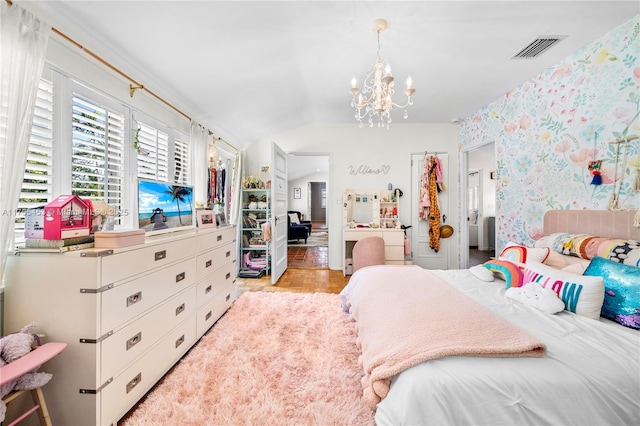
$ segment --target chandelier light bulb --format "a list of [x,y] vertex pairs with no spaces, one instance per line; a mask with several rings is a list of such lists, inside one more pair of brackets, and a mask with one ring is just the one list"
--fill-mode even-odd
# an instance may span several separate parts
[[357,81],[354,75],[351,80],[351,84],[353,89],[357,88]]
[[406,81],[407,89],[413,89],[413,81],[411,77],[412,76],[408,76]]

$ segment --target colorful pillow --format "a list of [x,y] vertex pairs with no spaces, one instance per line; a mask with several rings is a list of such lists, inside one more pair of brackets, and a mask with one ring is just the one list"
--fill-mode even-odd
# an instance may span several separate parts
[[545,261],[549,254],[550,250],[548,247],[542,248],[535,248],[523,246],[510,241],[502,251],[498,258],[500,260],[507,260],[522,266],[530,261],[540,262],[541,263]]
[[527,285],[532,282],[536,282],[540,284],[544,287],[550,287],[561,298],[565,305],[565,309],[571,312],[593,319],[599,319],[604,297],[604,282],[602,277],[580,275],[558,270],[538,262],[530,262],[525,265],[524,272],[523,285]]
[[480,280],[488,282],[494,281],[494,277],[493,272],[484,267],[484,265],[480,264],[481,265],[476,265],[469,268],[470,273]]
[[599,257],[594,257],[584,273],[585,276],[598,276],[604,279],[605,292],[601,315],[606,318],[610,319],[630,328],[640,329],[640,268],[623,264],[607,259]]
[[609,246],[605,256],[601,256],[613,261],[640,268],[640,242],[631,240],[617,240],[616,243]]
[[516,264],[510,261],[497,259],[499,260],[490,260],[484,263],[483,266],[490,271],[499,275],[503,278],[506,283],[506,288],[519,287],[523,284],[523,273],[521,268]]

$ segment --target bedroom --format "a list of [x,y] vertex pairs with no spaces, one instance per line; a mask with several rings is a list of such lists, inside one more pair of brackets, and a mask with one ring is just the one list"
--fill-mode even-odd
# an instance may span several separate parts
[[[555,73],[541,75],[540,79],[552,92],[520,104],[525,94],[532,94],[531,86],[524,85],[496,101],[489,99],[477,107],[490,103],[476,114],[469,110],[469,119],[459,127],[450,123],[450,116],[440,124],[399,124],[386,133],[375,132],[371,129],[359,129],[351,124],[315,124],[266,136],[245,149],[248,170],[259,165],[263,158],[268,158],[265,145],[275,140],[289,151],[331,152],[333,172],[331,178],[333,189],[331,200],[338,198],[343,187],[386,187],[390,179],[397,187],[408,187],[411,179],[406,171],[410,153],[421,153],[426,149],[447,152],[454,158],[458,158],[459,144],[468,149],[487,140],[496,140],[499,153],[510,153],[509,161],[498,165],[498,179],[505,184],[504,199],[498,201],[497,235],[499,247],[511,239],[529,243],[540,234],[543,212],[551,208],[605,209],[612,185],[604,184],[592,195],[585,159],[571,157],[572,153],[580,154],[581,150],[591,150],[595,142],[582,118],[608,117],[598,142],[606,165],[610,170],[615,161],[615,153],[605,147],[613,134],[624,129],[623,121],[633,117],[627,113],[637,107],[637,103],[629,102],[628,97],[637,86],[637,79],[630,77],[631,86],[624,85],[629,75],[629,66],[623,57],[614,59],[605,52],[615,52],[623,47],[623,40],[638,41],[634,36],[634,14],[630,14],[583,49],[566,57],[554,68]],[[534,135],[536,129],[551,127],[546,115],[520,121],[524,111],[538,111],[540,107],[558,103],[553,90],[561,77],[567,79],[562,90],[585,89],[587,101],[578,111],[569,132],[557,134],[554,129]],[[387,177],[352,178],[346,171],[349,166],[362,163],[371,166],[390,162],[392,172]],[[451,161],[449,175],[452,203],[450,217],[457,226],[461,221],[457,204],[458,161]],[[86,67],[86,59],[58,41],[51,44],[68,67]],[[448,258],[450,268],[462,264],[457,254],[460,241],[455,239]],[[533,150],[521,149],[522,140],[533,135],[543,141]],[[330,268],[340,270],[341,264],[338,245],[331,250]],[[92,65],[81,76],[91,82],[93,74],[104,72],[99,66]],[[367,38],[360,49],[367,53],[363,63],[369,63],[372,40]],[[125,85],[113,78],[106,78],[120,93]],[[176,127],[185,129],[184,123],[165,111],[169,119],[177,122]],[[136,94],[133,101],[148,106],[151,102]],[[583,180],[567,186],[568,178],[577,175]],[[522,193],[528,194],[528,201],[521,205],[513,205],[522,198]],[[404,150],[388,150],[388,145],[400,143]],[[340,217],[338,203],[332,203],[334,217]],[[622,200],[637,204],[637,199],[622,196]],[[591,65],[583,62],[585,55],[593,57]],[[434,103],[425,91],[424,103]],[[332,231],[340,232],[338,223],[334,220]],[[568,151],[558,152],[556,148],[563,149],[568,142],[570,146]],[[392,47],[384,47],[383,53],[392,51]],[[367,27],[365,37],[371,35]],[[404,62],[398,58],[393,64]],[[630,194],[625,186],[623,194]],[[567,69],[566,64],[577,64]],[[607,102],[594,102],[604,98]],[[346,108],[347,117],[352,113]]]

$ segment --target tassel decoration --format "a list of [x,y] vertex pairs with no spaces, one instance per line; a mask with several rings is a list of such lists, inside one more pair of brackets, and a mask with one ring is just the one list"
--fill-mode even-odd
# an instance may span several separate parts
[[593,177],[591,183],[593,185],[601,185],[602,183],[602,177],[599,171],[595,171],[595,169],[592,173]]
[[633,226],[636,227],[640,228],[640,209],[639,209],[634,216],[634,221]]
[[632,184],[632,190],[635,192],[640,192],[640,165],[637,169],[636,167],[636,173],[635,178]]

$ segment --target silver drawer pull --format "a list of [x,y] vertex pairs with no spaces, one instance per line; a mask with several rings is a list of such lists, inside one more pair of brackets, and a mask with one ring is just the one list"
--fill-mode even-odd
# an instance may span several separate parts
[[154,256],[155,256],[155,261],[161,260],[166,258],[166,250],[161,250],[163,251],[156,252]]
[[225,258],[226,257],[230,257],[231,253],[232,252],[228,251],[227,250]]
[[126,393],[128,393],[140,383],[142,378],[141,373],[138,373],[126,386]]
[[217,241],[221,241],[222,239],[222,235],[218,235],[217,237]]
[[212,260],[208,260],[205,265],[206,268],[208,268],[212,266]]
[[209,311],[206,315],[205,317],[205,321],[209,320],[210,319],[212,315],[212,311]]
[[210,284],[207,288],[206,286],[205,293],[206,294],[207,294],[212,290],[212,286]]
[[225,299],[225,301],[229,301],[230,297],[230,294],[228,294]]
[[137,303],[141,301],[142,299],[142,291],[141,291],[129,296],[127,299],[126,306],[128,307]]
[[176,316],[183,312],[185,309],[185,305],[184,303],[182,304],[176,308],[175,313]]
[[181,273],[176,275],[176,283],[181,281],[185,279],[186,273],[184,272]]
[[185,340],[185,336],[183,335],[178,339],[176,340],[175,344],[175,348],[178,348]]
[[126,350],[128,350],[130,349],[139,343],[142,339],[141,332],[138,333],[126,341]]
[[231,277],[231,273],[229,271],[226,275],[225,279],[227,279],[227,280]]

